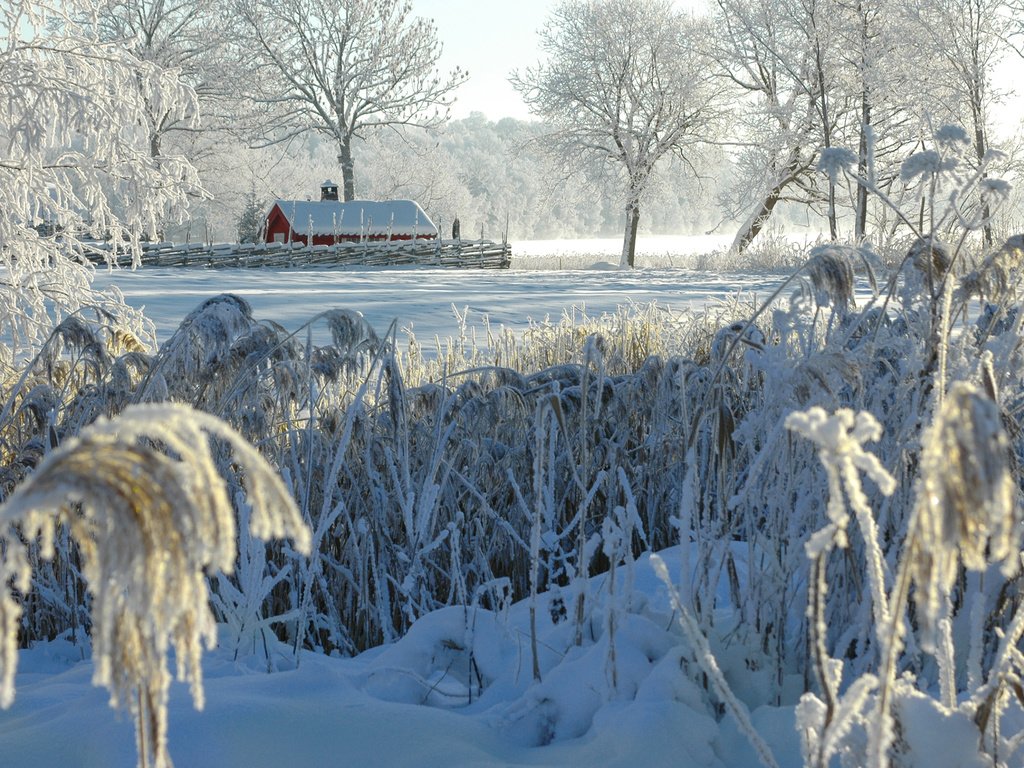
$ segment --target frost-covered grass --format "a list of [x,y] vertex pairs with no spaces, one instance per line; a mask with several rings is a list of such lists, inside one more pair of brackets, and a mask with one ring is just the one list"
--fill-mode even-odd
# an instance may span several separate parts
[[[222,629],[210,670],[240,665],[248,683],[226,674],[208,687],[207,700],[243,706],[235,685],[290,701],[288,717],[309,718],[300,689],[320,702],[314,722],[363,707],[387,723],[402,713],[412,746],[381,735],[395,764],[635,764],[645,759],[694,765],[1019,765],[1024,760],[1020,588],[1024,307],[1020,291],[1024,241],[1019,235],[989,250],[974,241],[968,212],[950,209],[932,212],[933,229],[897,252],[875,253],[865,246],[818,245],[766,303],[741,300],[699,311],[636,307],[594,317],[576,313],[514,332],[468,325],[427,355],[413,334],[374,326],[354,311],[330,310],[296,332],[255,316],[246,300],[223,294],[200,304],[153,353],[113,326],[76,316],[61,323],[28,366],[10,365],[3,392],[4,493],[18,500],[98,416],[117,416],[136,403],[179,402],[226,421],[276,467],[311,534],[311,557],[284,540],[268,543],[249,536],[251,477],[225,449],[209,455],[226,482],[239,524],[234,572],[206,566],[211,608]],[[18,630],[28,661],[69,641],[87,650],[99,600],[84,579],[80,531],[57,526],[52,554],[30,540],[20,545],[34,574]],[[29,678],[29,709],[0,717],[0,750],[26,736],[20,724],[42,716],[47,683]],[[270,755],[216,733],[207,743],[223,764],[273,764]],[[189,452],[154,431],[145,445],[170,463]],[[459,754],[428,755],[438,732],[457,734]],[[324,762],[311,734],[294,752]],[[873,297],[855,301],[858,279],[876,286]],[[659,550],[671,568],[665,582],[657,579]]]
[[[820,234],[809,231],[786,233],[773,228],[761,237],[755,246],[741,254],[730,251],[733,235],[715,234],[679,236],[649,235],[638,238],[635,264],[637,268],[667,268],[703,271],[731,272],[758,271],[793,268],[801,263],[806,249],[821,239]],[[566,240],[544,240],[513,242],[512,270],[615,269],[619,263],[622,247],[621,237]]]

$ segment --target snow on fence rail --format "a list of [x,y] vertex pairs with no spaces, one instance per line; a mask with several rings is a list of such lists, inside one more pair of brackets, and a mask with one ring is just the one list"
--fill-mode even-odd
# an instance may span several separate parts
[[[501,269],[509,268],[511,260],[511,247],[510,243],[485,240],[358,242],[308,246],[300,243],[212,244],[193,243],[189,244],[157,243],[143,244],[141,261],[144,266],[163,267],[237,268],[293,268],[339,266],[392,266],[415,265],[439,267]],[[104,265],[112,258],[112,249],[109,243],[86,244],[82,254],[93,263]],[[120,250],[112,259],[117,266],[131,266],[131,253]]]

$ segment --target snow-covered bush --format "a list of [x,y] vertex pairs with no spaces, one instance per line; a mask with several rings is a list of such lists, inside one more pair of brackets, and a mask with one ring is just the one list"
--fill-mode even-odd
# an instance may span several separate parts
[[152,338],[151,329],[114,294],[101,295],[90,288],[90,269],[79,254],[89,238],[110,238],[117,246],[132,250],[141,235],[153,236],[161,222],[184,212],[188,195],[199,191],[195,173],[188,163],[174,156],[148,157],[147,108],[158,103],[169,115],[194,117],[194,93],[179,84],[176,75],[135,58],[118,44],[101,42],[95,24],[96,5],[91,0],[51,3],[44,0],[14,0],[0,8],[0,25],[7,31],[0,46],[0,132],[5,138],[0,157],[0,261],[7,276],[0,287],[0,307],[6,343],[15,355],[33,351],[57,321],[83,311],[144,341]]

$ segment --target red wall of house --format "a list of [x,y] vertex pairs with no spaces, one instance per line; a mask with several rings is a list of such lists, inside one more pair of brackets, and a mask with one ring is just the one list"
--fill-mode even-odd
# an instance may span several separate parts
[[281,234],[284,242],[299,242],[305,244],[306,240],[305,236],[295,234],[291,232],[291,228],[287,218],[281,210],[279,206],[275,204],[268,215],[265,236],[265,242],[272,243],[276,241],[276,235]]

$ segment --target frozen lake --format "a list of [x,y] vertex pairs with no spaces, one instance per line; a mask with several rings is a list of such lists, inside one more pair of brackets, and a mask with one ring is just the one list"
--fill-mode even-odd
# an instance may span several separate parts
[[[717,273],[667,266],[645,266],[631,271],[615,268],[622,242],[617,239],[515,242],[513,270],[463,270],[423,268],[284,270],[146,268],[137,272],[97,270],[96,287],[117,285],[130,305],[142,308],[157,327],[159,339],[164,340],[192,308],[213,295],[229,292],[243,297],[252,304],[256,318],[275,320],[293,331],[321,311],[339,308],[360,311],[380,333],[397,319],[399,329],[411,329],[421,341],[454,335],[459,328],[453,307],[461,313],[468,309],[468,322],[479,327],[485,314],[494,327],[524,328],[530,320],[558,319],[566,308],[582,308],[592,315],[614,311],[619,305],[656,303],[671,308],[702,305],[744,291],[763,298],[783,280],[784,274]],[[638,264],[683,262],[695,252],[708,252],[723,247],[721,238],[693,237],[646,237],[638,246]],[[558,269],[567,265],[583,268]]]

